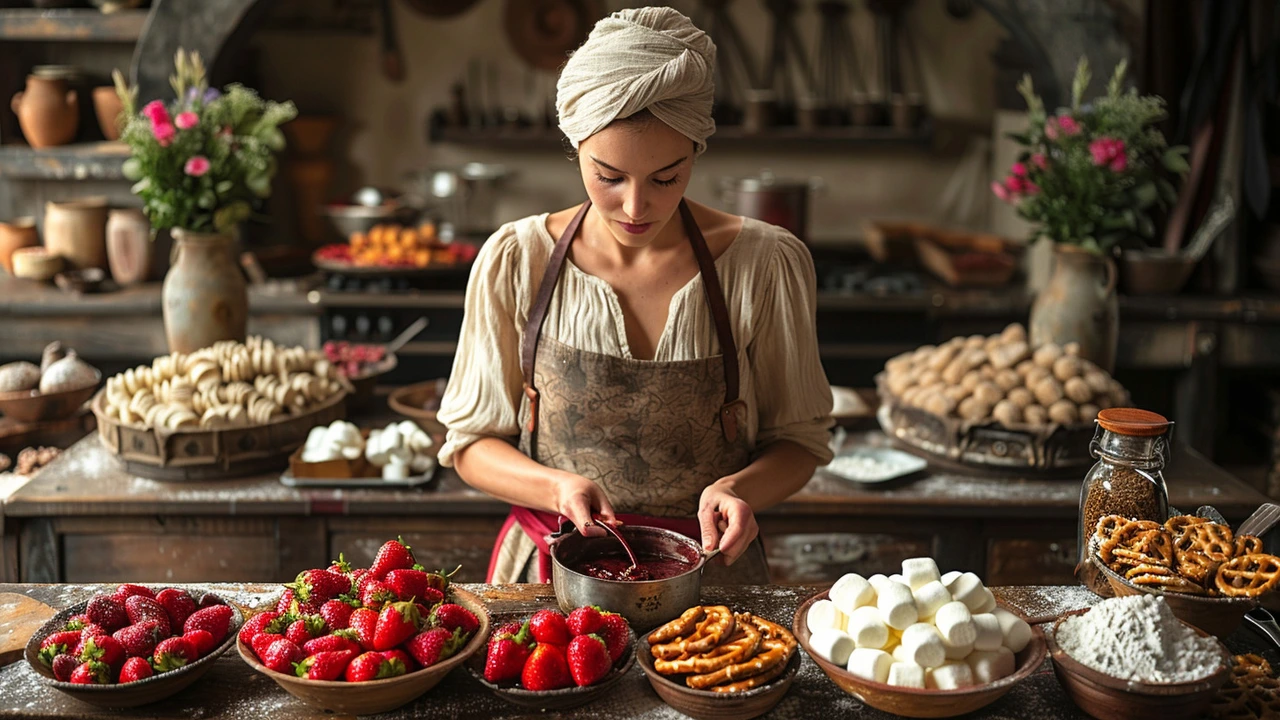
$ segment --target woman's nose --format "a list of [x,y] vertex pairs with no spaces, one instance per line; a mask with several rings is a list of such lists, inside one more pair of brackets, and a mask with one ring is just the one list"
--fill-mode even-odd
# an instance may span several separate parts
[[647,201],[641,183],[631,183],[627,189],[623,201],[623,210],[629,219],[639,221],[645,218],[646,205]]

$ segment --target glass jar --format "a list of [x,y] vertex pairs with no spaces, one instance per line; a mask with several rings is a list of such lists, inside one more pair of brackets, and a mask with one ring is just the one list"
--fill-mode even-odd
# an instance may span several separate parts
[[1173,423],[1153,412],[1128,408],[1116,408],[1099,411],[1095,436],[1090,445],[1090,452],[1098,460],[1083,480],[1079,504],[1078,559],[1083,561],[1088,551],[1088,543],[1100,518],[1110,515],[1118,515],[1131,519],[1164,522],[1168,516],[1167,488],[1162,472],[1170,451],[1169,436]]

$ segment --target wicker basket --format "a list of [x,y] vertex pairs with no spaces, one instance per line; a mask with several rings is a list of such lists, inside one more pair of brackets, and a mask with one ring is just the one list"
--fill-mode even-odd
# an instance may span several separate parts
[[121,458],[130,473],[159,480],[203,480],[229,478],[262,472],[284,470],[291,452],[304,444],[311,429],[319,425],[327,425],[346,416],[346,392],[339,392],[322,404],[303,414],[284,417],[267,424],[228,428],[167,431],[126,424],[105,412],[105,394],[100,392],[92,399],[91,408],[97,418],[99,438],[110,451]]

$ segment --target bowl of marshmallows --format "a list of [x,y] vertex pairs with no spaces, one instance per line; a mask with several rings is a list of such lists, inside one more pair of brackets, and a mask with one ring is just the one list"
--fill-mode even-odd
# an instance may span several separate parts
[[311,430],[305,444],[290,457],[290,470],[295,478],[340,479],[380,477],[385,480],[403,480],[412,476],[424,475],[434,469],[436,460],[431,452],[434,444],[430,435],[413,422],[408,420],[392,423],[384,428],[363,431],[351,423],[339,420],[327,426],[317,426]]
[[845,574],[830,590],[811,597],[797,609],[792,628],[801,646],[841,689],[877,709],[906,717],[923,718],[951,717],[971,712],[994,702],[1041,665],[1047,652],[1043,633],[1000,605],[976,574],[955,571],[941,574],[933,558],[905,559],[899,576]]

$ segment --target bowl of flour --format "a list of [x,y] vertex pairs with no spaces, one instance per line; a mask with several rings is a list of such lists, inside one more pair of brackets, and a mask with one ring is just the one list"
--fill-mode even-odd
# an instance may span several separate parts
[[1201,718],[1230,672],[1230,654],[1218,639],[1176,618],[1163,596],[1135,595],[1104,600],[1091,608],[1069,613],[1059,618],[1046,639],[1056,675],[1069,696],[1083,711],[1100,720],[1112,720],[1119,717],[1158,717],[1164,720]]

